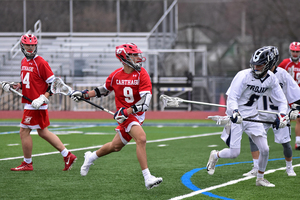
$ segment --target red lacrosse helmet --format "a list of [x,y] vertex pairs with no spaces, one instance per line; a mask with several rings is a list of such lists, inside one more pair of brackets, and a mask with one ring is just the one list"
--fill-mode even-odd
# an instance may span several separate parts
[[[290,51],[290,53],[292,61],[296,62],[297,61],[299,60],[300,56],[300,42],[292,42],[289,47]],[[292,51],[296,51],[298,53],[292,53]]]
[[[21,36],[20,43],[21,49],[23,53],[27,59],[33,59],[37,52],[37,43],[38,45],[37,37],[32,34],[25,34]],[[24,48],[24,44],[31,45],[35,45],[35,49],[32,51],[28,51]]]
[[[142,52],[135,44],[131,43],[125,43],[127,44],[123,44],[116,47],[116,52],[115,50],[116,56],[122,63],[127,65],[138,71],[142,70],[141,69],[142,63],[143,62],[147,59],[144,57],[142,57]],[[138,57],[138,59],[137,60],[133,60],[131,56],[133,55],[137,55]]]

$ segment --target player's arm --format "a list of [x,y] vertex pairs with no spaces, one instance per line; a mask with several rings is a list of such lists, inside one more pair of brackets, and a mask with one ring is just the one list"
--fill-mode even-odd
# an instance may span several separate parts
[[81,100],[83,98],[88,100],[89,99],[93,97],[97,97],[99,98],[103,96],[107,96],[108,95],[110,91],[106,89],[104,85],[97,87],[93,90],[74,91],[71,95],[70,98],[77,102]]
[[140,112],[144,112],[148,110],[149,106],[152,96],[153,95],[149,92],[151,91],[147,91],[140,94],[141,95],[141,99],[135,104],[128,108],[123,108],[125,107],[120,108],[114,115],[114,119],[120,123],[122,123],[127,119],[130,114]]
[[149,90],[148,92],[141,93],[141,98],[136,104],[132,105],[128,111],[132,113],[143,112],[147,111],[149,107],[152,96],[152,95]]

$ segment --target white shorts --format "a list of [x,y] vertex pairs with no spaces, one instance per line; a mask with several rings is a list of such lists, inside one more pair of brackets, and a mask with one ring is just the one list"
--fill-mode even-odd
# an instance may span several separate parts
[[274,141],[279,144],[281,144],[286,143],[291,141],[291,132],[290,127],[287,126],[283,128],[279,128],[278,130],[275,128],[274,127],[273,129],[271,124],[264,124],[265,131],[268,132],[268,131],[271,127],[273,130],[274,134]]
[[245,132],[251,139],[252,137],[253,136],[261,136],[266,138],[267,137],[266,134],[264,127],[262,123],[252,122],[247,121],[243,121],[241,124],[231,123],[231,124],[230,143],[230,145],[229,143],[230,148],[241,148],[241,141],[243,132]]

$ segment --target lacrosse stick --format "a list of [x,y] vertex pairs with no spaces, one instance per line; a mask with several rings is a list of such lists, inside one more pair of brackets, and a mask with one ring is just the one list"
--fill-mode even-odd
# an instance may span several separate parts
[[[19,92],[10,87],[9,90],[14,93],[23,98],[31,102],[33,101]],[[5,82],[1,82],[0,80],[0,84],[4,83]],[[10,84],[12,84],[11,82]]]
[[[74,91],[71,87],[65,84],[61,78],[57,77],[55,77],[51,85],[51,92],[54,94],[62,94],[68,96],[70,96]],[[114,113],[113,112],[98,105],[86,99],[82,98],[80,99],[104,111],[112,115],[114,115]]]
[[[211,119],[217,122],[216,124],[219,125],[225,125],[230,122],[230,118],[227,116],[220,116],[216,115],[218,116],[208,116],[208,119]],[[243,121],[256,122],[261,123],[263,123],[275,125],[277,124],[274,122],[269,121],[259,120],[248,118],[243,118]]]
[[[226,108],[228,106],[224,105],[209,103],[195,101],[185,100],[178,97],[171,97],[163,94],[163,95],[160,96],[160,100],[162,101],[164,107],[168,107],[166,106],[173,107],[178,107],[180,103],[190,103],[204,105],[213,106],[222,107]],[[258,112],[273,114],[275,114],[277,115],[278,113],[270,111],[258,110]]]

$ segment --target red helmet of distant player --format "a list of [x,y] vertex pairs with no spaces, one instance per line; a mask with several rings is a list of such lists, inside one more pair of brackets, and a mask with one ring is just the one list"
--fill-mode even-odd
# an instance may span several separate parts
[[147,59],[144,57],[142,57],[142,52],[135,44],[131,43],[125,43],[127,44],[123,44],[116,47],[116,52],[115,50],[116,56],[123,64],[124,64],[129,66],[138,71],[140,71],[142,66],[142,62],[143,62]]
[[[37,46],[38,40],[37,42],[37,37],[32,34],[25,34],[21,36],[20,42],[21,50],[27,59],[33,59],[37,52]],[[34,50],[33,47],[29,48],[25,48],[24,45],[24,44],[29,45],[34,45]]]
[[292,42],[289,47],[290,51],[290,53],[292,61],[296,62],[299,61],[300,55],[300,42]]

